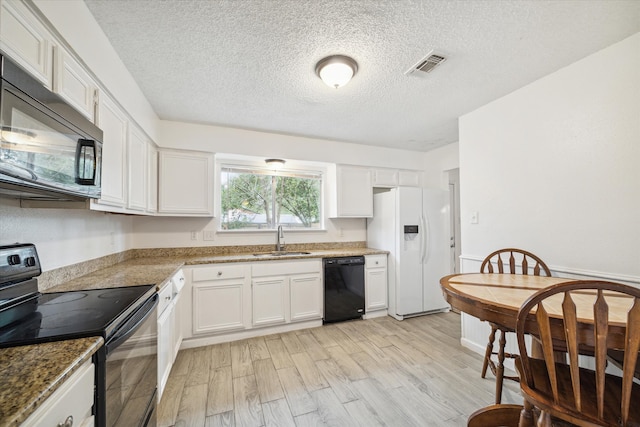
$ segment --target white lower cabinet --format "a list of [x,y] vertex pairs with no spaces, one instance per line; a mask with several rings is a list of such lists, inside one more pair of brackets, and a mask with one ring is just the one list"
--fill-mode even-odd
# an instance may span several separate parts
[[63,426],[71,420],[74,426],[89,427],[94,425],[94,418],[91,413],[94,400],[95,372],[94,364],[89,360],[75,372],[48,398],[20,425],[24,427],[52,427]]
[[323,287],[321,275],[321,271],[310,274],[292,275],[289,280],[290,310],[290,320],[293,322],[306,320],[321,319],[323,316]]
[[181,323],[181,312],[179,303],[181,295],[181,290],[185,281],[183,271],[179,270],[162,289],[159,294],[158,314],[157,325],[158,371],[158,403],[160,401],[179,348],[182,340]]
[[175,312],[170,308],[169,308],[159,315],[157,322],[158,340],[158,400],[159,402],[167,382],[173,363],[173,338],[172,336],[174,328],[171,326],[175,319]]
[[322,319],[323,310],[322,263],[319,259],[301,260],[265,261],[250,263],[238,263],[197,265],[188,267],[187,274],[191,276],[191,282],[187,285],[191,290],[191,299],[182,303],[182,309],[190,313],[179,317],[190,322],[190,327],[181,329],[185,334],[185,339],[197,341],[206,337],[240,332],[253,329]]
[[252,280],[253,318],[253,325],[258,326],[287,323],[287,294],[286,290],[288,283],[288,278],[285,276],[275,276],[277,277],[254,278]]
[[369,255],[365,257],[365,312],[368,313],[379,310],[387,309],[388,282],[387,277],[387,255]]
[[230,265],[194,266],[192,272],[192,334],[194,335],[246,329],[251,326],[251,268],[249,264],[234,264]]
[[287,323],[306,320],[321,319],[323,306],[322,271],[322,264],[320,259],[315,260],[299,260],[264,262],[254,263],[252,267],[253,325],[257,326]]

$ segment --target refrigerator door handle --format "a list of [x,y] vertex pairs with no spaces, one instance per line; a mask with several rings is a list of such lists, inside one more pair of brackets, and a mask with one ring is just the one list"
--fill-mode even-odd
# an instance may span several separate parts
[[424,215],[420,215],[420,225],[422,229],[422,232],[420,236],[420,259],[422,264],[424,264],[428,258],[429,254],[428,253],[429,238],[428,221]]
[[429,260],[430,236],[430,230],[428,217],[425,215],[423,216],[423,220],[424,238],[423,236],[424,244],[424,252],[423,263],[425,263]]

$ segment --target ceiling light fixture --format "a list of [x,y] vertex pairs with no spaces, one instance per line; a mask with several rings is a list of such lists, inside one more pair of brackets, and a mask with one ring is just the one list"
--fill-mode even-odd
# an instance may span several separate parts
[[265,159],[265,163],[269,166],[273,168],[275,170],[279,169],[284,166],[285,162],[285,160],[281,159],[271,158],[269,159]]
[[358,65],[355,60],[349,57],[340,55],[333,55],[325,58],[319,61],[316,66],[316,73],[322,80],[327,85],[336,89],[347,84],[356,73],[358,69]]

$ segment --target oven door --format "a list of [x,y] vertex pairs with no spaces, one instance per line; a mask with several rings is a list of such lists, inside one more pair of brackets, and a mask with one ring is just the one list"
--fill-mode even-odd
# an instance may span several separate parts
[[142,306],[129,320],[126,325],[115,333],[112,339],[108,340],[106,344],[105,382],[104,405],[105,412],[103,421],[98,417],[98,426],[113,427],[117,426],[128,427],[156,427],[156,401],[158,369],[157,364],[157,312],[158,298],[157,293]]

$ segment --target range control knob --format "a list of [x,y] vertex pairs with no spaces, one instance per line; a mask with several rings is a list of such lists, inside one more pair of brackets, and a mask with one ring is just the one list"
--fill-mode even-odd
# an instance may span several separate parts
[[19,265],[21,262],[20,256],[16,254],[12,254],[14,255],[9,255],[7,258],[9,266],[10,265]]
[[30,267],[32,267],[36,265],[36,262],[35,257],[27,257],[25,260],[25,266]]

